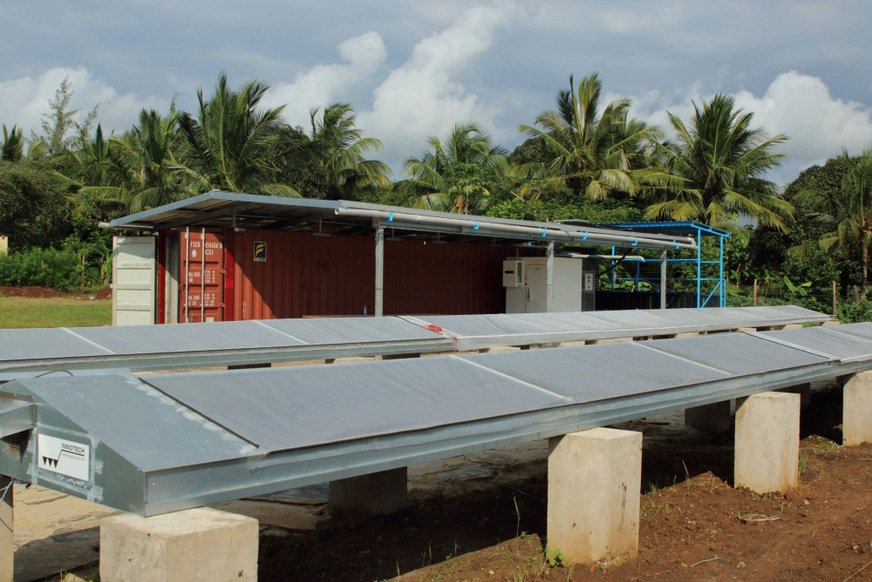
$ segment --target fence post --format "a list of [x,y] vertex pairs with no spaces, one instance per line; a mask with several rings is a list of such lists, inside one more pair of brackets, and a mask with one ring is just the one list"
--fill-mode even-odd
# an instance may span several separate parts
[[837,285],[836,281],[833,281],[833,314],[834,318],[837,314]]
[[755,277],[754,281],[753,298],[753,306],[756,306],[757,304],[758,281]]

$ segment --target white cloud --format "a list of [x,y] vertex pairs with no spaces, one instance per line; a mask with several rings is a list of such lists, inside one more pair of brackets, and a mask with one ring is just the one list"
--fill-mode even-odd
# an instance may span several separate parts
[[520,14],[518,7],[512,2],[499,2],[488,6],[473,8],[459,15],[449,27],[420,41],[415,47],[409,60],[391,72],[375,90],[372,110],[359,113],[359,125],[365,128],[368,134],[379,137],[386,147],[382,157],[395,168],[410,155],[417,155],[426,148],[426,138],[432,135],[443,137],[457,122],[476,121],[491,132],[496,111],[464,88],[457,78],[475,57],[488,50],[493,45],[495,32]]
[[367,81],[383,69],[387,56],[387,50],[381,36],[373,31],[344,41],[338,48],[339,54],[347,64],[318,65],[305,72],[298,74],[293,83],[282,83],[272,86],[263,100],[263,104],[269,107],[286,106],[283,114],[286,121],[291,124],[307,127],[309,123],[308,110],[313,107],[321,109],[339,100],[347,100],[347,95],[356,85]]
[[80,110],[75,119],[80,122],[98,103],[98,122],[102,124],[105,134],[115,131],[124,131],[134,123],[140,110],[145,107],[153,107],[159,110],[168,109],[169,101],[158,103],[156,99],[144,100],[131,93],[122,95],[114,88],[97,79],[85,67],[71,68],[57,68],[47,70],[37,78],[26,77],[0,82],[0,121],[8,126],[15,124],[24,130],[24,135],[29,138],[31,131],[42,135],[42,117],[51,111],[50,104],[64,79],[68,77],[73,96],[67,110]]
[[[752,126],[762,128],[767,135],[786,134],[790,139],[778,147],[778,151],[786,156],[782,161],[782,166],[769,177],[779,183],[791,182],[802,169],[839,155],[843,147],[854,155],[872,146],[872,109],[863,104],[834,97],[825,82],[820,78],[792,71],[777,76],[760,97],[745,89],[734,93],[737,108],[753,114]],[[700,106],[712,98],[712,94],[702,92],[698,84],[667,95],[652,91],[634,99],[633,115],[658,126],[668,133],[671,129],[666,111],[688,123],[694,112],[693,102]]]
[[783,153],[790,157],[808,164],[821,162],[838,154],[843,147],[856,154],[872,145],[872,112],[865,105],[836,98],[832,96],[827,85],[819,78],[792,71],[778,76],[771,84],[762,97],[757,97],[747,91],[740,91],[736,96],[736,102],[739,107],[754,113],[754,122],[765,129],[770,135],[781,133],[788,135],[790,139],[782,148]]

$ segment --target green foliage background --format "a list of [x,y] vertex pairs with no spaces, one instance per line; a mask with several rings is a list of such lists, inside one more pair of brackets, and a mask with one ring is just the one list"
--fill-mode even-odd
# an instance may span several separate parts
[[[777,147],[787,136],[766,137],[725,95],[695,106],[697,115],[687,120],[669,119],[682,138],[671,143],[660,129],[628,117],[629,100],[600,103],[602,83],[596,74],[557,92],[556,105],[519,129],[530,137],[510,153],[494,142],[473,120],[459,120],[452,133],[429,138],[423,153],[409,152],[406,176],[390,177],[390,170],[373,156],[382,144],[358,128],[351,104],[309,104],[312,128],[292,127],[280,120],[281,109],[265,109],[258,103],[269,86],[252,80],[235,90],[221,74],[212,94],[201,90],[199,112],[144,110],[129,131],[104,136],[97,122],[97,108],[85,114],[68,108],[74,89],[65,80],[44,119],[43,134],[26,139],[18,129],[4,125],[0,159],[0,233],[10,236],[9,257],[0,257],[0,285],[43,285],[67,290],[83,286],[90,289],[110,283],[112,234],[97,226],[102,221],[197,194],[225,182],[213,169],[231,165],[249,193],[358,200],[398,206],[419,206],[424,198],[442,210],[538,221],[574,219],[598,224],[639,222],[668,211],[706,210],[701,215],[675,218],[714,222],[732,232],[724,252],[730,304],[749,304],[755,279],[760,303],[791,302],[825,312],[832,311],[832,283],[837,282],[840,315],[849,320],[869,316],[868,302],[853,300],[866,290],[863,245],[820,243],[833,235],[836,222],[854,220],[857,212],[872,214],[872,208],[858,208],[849,178],[872,152],[853,157],[836,153],[825,164],[806,169],[783,190],[762,179],[759,175],[779,162]],[[720,162],[734,167],[705,167],[710,157],[696,154],[714,146],[734,148],[735,155]],[[691,270],[678,267],[672,275],[681,280]],[[202,149],[218,139],[228,147]]]

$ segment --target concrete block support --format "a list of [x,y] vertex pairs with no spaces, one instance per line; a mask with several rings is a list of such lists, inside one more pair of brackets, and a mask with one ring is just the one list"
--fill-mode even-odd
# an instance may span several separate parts
[[13,515],[13,487],[12,480],[8,477],[0,475],[0,520],[0,582],[13,582],[13,574],[14,538]]
[[569,563],[588,563],[605,560],[613,564],[636,554],[638,549],[639,514],[641,481],[642,433],[603,428],[598,428],[550,439],[549,448],[547,530],[547,544],[550,549],[561,551]]
[[786,492],[798,486],[800,407],[800,395],[775,392],[767,392],[750,396],[737,404],[735,442],[734,481],[736,486],[744,486],[760,494],[776,491]]
[[256,581],[259,527],[256,519],[206,508],[199,508],[146,518],[132,515],[113,516],[102,520],[100,534],[100,579],[107,582],[134,580],[141,582],[181,580],[196,581]]
[[692,408],[685,410],[685,424],[698,430],[713,434],[720,435],[728,433],[731,427],[730,422],[731,418],[730,401],[729,400]]
[[801,398],[801,406],[805,407],[810,404],[811,386],[810,382],[778,390],[781,392],[799,394]]
[[329,500],[333,507],[340,512],[364,515],[387,515],[402,509],[407,503],[407,467],[400,468],[331,482],[329,488]]
[[849,446],[865,443],[872,443],[872,371],[865,371],[855,375],[844,385],[843,392],[843,445]]

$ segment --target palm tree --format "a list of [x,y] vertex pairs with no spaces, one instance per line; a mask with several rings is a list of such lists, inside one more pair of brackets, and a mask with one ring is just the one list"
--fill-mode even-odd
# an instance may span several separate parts
[[482,131],[478,125],[470,122],[456,125],[444,141],[436,137],[429,137],[430,149],[420,158],[410,157],[403,166],[410,178],[401,185],[405,191],[417,197],[413,207],[463,213],[482,212],[487,206],[494,189],[499,183],[507,169],[506,152],[502,147],[492,145],[490,136]]
[[[811,199],[821,211],[813,214],[816,221],[829,227],[829,231],[821,236],[817,244],[825,251],[837,248],[850,253],[860,251],[862,270],[862,297],[866,298],[868,289],[869,253],[872,246],[872,150],[865,150],[859,158],[852,159],[844,149],[841,158],[847,165],[847,170],[842,181],[841,189],[837,192],[820,191],[805,191],[798,194],[803,199]],[[808,251],[804,247],[799,251]]]
[[3,135],[3,141],[0,145],[0,160],[14,162],[21,161],[24,156],[24,149],[23,130],[13,125],[10,131],[4,123],[2,127]]
[[548,175],[550,179],[575,191],[585,193],[590,201],[598,201],[615,194],[636,195],[642,186],[667,181],[668,177],[649,169],[646,157],[651,143],[660,138],[659,130],[640,121],[627,118],[631,101],[625,98],[613,101],[600,111],[599,103],[602,86],[599,76],[595,73],[580,80],[576,91],[573,76],[569,78],[570,90],[559,90],[556,100],[557,109],[545,111],[537,117],[534,126],[522,125],[518,129],[535,139],[541,139],[549,152],[550,160],[544,164],[523,164],[514,170],[516,175]]
[[335,103],[325,108],[322,117],[318,118],[319,109],[310,110],[312,132],[311,145],[320,164],[322,172],[328,181],[326,195],[328,199],[353,198],[361,190],[376,186],[387,187],[390,183],[390,169],[384,162],[366,159],[366,154],[371,151],[379,151],[383,146],[377,138],[362,137],[361,130],[355,127],[356,118],[350,105],[346,103]]
[[80,148],[71,153],[71,157],[77,164],[77,173],[79,180],[83,186],[100,187],[108,186],[113,187],[120,183],[119,177],[114,172],[115,168],[110,151],[110,141],[103,138],[102,127],[98,123],[93,140],[85,139]]
[[126,206],[128,212],[133,213],[176,201],[195,194],[194,186],[185,174],[173,171],[179,166],[177,159],[184,146],[178,125],[178,114],[173,103],[168,116],[164,116],[152,109],[140,111],[138,124],[114,142],[114,160],[120,173],[124,176],[124,185],[119,198]]
[[214,93],[209,100],[205,100],[202,89],[198,90],[199,111],[196,119],[186,112],[179,116],[179,125],[189,148],[178,169],[199,184],[198,190],[219,189],[234,192],[295,196],[299,195],[292,187],[273,182],[274,169],[270,161],[270,153],[280,124],[280,117],[283,107],[261,110],[257,108],[268,87],[254,81],[247,82],[238,92],[228,88],[226,75],[222,73],[219,77]]
[[783,155],[774,152],[775,147],[789,139],[781,134],[769,138],[758,128],[751,128],[752,115],[736,108],[732,97],[718,93],[700,109],[694,102],[695,114],[689,128],[675,115],[669,114],[671,124],[677,135],[675,143],[666,142],[658,150],[666,171],[675,177],[675,181],[653,193],[653,203],[647,208],[647,216],[654,218],[669,218],[681,221],[697,221],[721,228],[731,228],[740,215],[751,217],[764,226],[773,226],[786,231],[786,226],[782,218],[792,213],[792,206],[782,198],[775,184],[763,178],[767,171],[778,166]]

